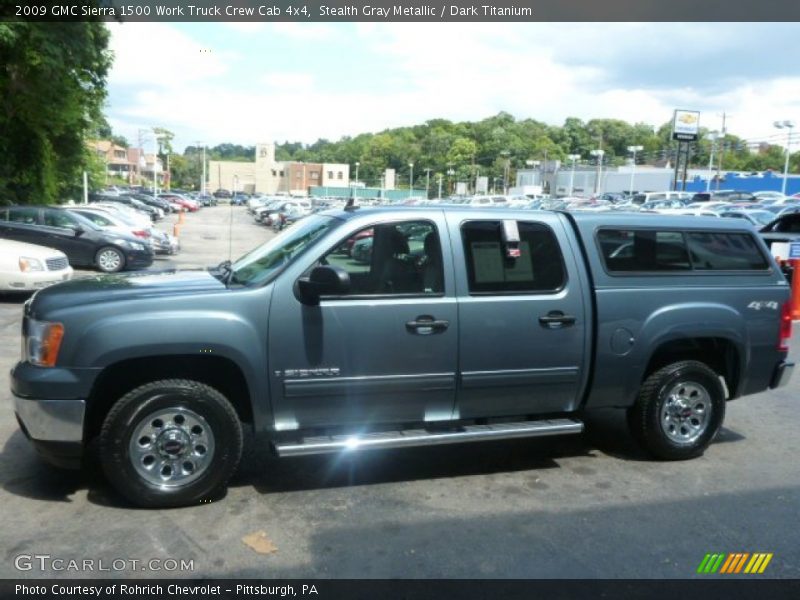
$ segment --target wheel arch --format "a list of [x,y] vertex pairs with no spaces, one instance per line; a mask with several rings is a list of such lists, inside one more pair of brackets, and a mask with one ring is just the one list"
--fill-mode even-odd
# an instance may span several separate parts
[[132,358],[121,360],[105,367],[95,381],[87,401],[87,410],[84,429],[84,438],[88,442],[98,435],[106,416],[113,405],[124,395],[131,390],[141,385],[163,379],[189,379],[208,385],[223,394],[234,407],[241,422],[252,426],[254,422],[254,412],[252,402],[251,389],[243,371],[233,360],[220,356],[205,356],[178,354]]

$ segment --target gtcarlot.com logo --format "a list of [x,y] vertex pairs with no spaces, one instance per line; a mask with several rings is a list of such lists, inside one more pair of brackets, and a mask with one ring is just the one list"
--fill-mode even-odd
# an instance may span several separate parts
[[707,553],[698,567],[696,572],[700,574],[761,574],[765,571],[773,556],[773,553]]

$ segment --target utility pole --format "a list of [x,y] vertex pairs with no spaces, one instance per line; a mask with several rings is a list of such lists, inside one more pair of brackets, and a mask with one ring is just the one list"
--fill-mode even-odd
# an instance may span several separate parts
[[198,145],[202,144],[202,176],[200,190],[201,194],[204,194],[206,191],[206,147],[204,142],[198,141],[195,143]]
[[722,125],[720,135],[719,157],[718,160],[717,174],[716,189],[719,190],[721,176],[721,172],[725,147],[726,125],[726,119],[728,115],[724,111],[722,114]]
[[442,194],[442,187],[443,175],[440,173],[438,176],[438,194],[437,198],[441,200]]

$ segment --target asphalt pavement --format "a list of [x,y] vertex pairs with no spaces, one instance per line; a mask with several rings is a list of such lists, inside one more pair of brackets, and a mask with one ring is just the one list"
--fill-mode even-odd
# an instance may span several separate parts
[[[800,578],[800,482],[798,420],[800,375],[784,388],[730,402],[724,429],[702,458],[684,462],[654,462],[644,455],[629,438],[622,413],[615,410],[590,417],[586,434],[578,436],[382,451],[344,456],[318,456],[278,459],[250,441],[243,463],[226,496],[211,504],[173,510],[143,510],[130,507],[105,483],[96,469],[60,471],[43,464],[16,426],[7,375],[19,355],[22,298],[0,297],[0,505],[2,509],[0,577],[101,577],[477,578],[701,578],[695,572],[706,553],[768,552],[774,555],[763,577]],[[208,266],[239,255],[269,238],[273,233],[253,223],[244,208],[223,206],[188,215],[181,229],[182,251],[178,256],[158,260],[154,268]],[[95,572],[68,569],[70,559],[94,561]],[[172,570],[164,559],[192,562],[192,569]],[[795,333],[792,356],[799,356],[800,333]],[[62,570],[55,570],[51,559],[63,559]]]

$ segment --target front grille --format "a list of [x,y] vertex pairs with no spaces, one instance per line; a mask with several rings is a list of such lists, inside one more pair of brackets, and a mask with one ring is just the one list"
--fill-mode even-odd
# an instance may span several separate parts
[[59,258],[51,258],[46,260],[47,267],[49,271],[57,271],[62,270],[67,268],[68,264],[68,259],[65,257],[61,257]]

